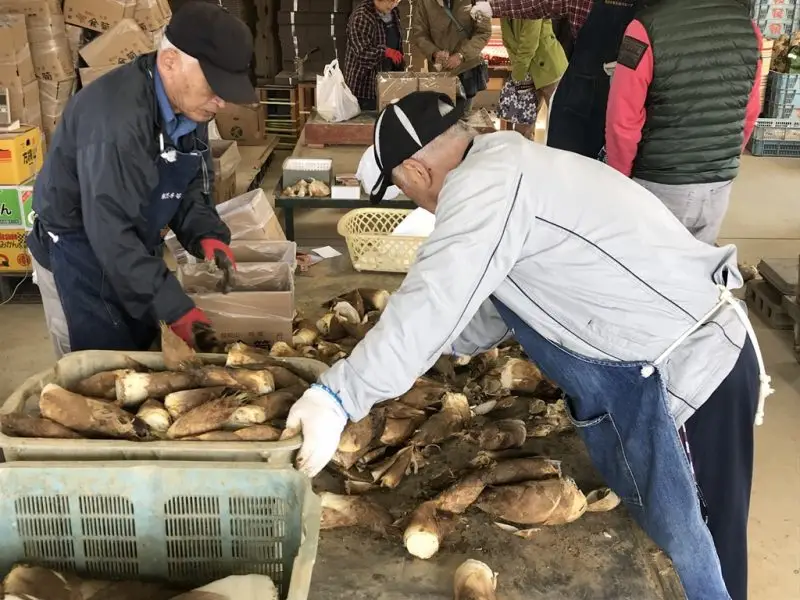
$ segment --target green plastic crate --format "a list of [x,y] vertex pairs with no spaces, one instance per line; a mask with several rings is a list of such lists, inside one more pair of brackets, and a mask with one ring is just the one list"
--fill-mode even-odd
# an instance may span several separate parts
[[29,462],[0,465],[0,509],[4,517],[0,522],[0,569],[4,575],[17,563],[34,564],[98,579],[159,580],[193,588],[233,574],[262,574],[271,577],[283,600],[307,600],[318,545],[321,511],[319,498],[312,492],[309,478],[294,470],[260,464],[151,461],[105,463]]

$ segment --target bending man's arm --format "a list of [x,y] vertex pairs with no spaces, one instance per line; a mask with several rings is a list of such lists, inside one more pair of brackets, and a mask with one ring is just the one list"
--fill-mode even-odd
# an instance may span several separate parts
[[492,177],[490,182],[476,181],[463,169],[450,175],[440,197],[435,231],[420,250],[418,259],[398,291],[393,295],[379,322],[356,347],[349,358],[340,361],[321,377],[321,382],[338,395],[349,418],[355,422],[363,418],[374,404],[403,394],[431,367],[441,354],[451,352],[453,345],[484,303],[506,277],[518,259],[525,235],[514,235],[512,213],[520,209],[521,177],[515,170],[507,176]]
[[141,208],[149,201],[150,190],[158,183],[158,172],[146,149],[130,136],[131,141],[122,144],[112,141],[79,146],[77,157],[77,172],[80,183],[81,205],[85,232],[92,248],[107,278],[127,312],[136,319],[141,319],[152,310],[158,320],[172,323],[194,308],[194,304],[185,293],[162,259],[149,254],[136,230],[145,226]]
[[612,79],[606,117],[606,140],[607,164],[627,176],[631,176],[646,117],[645,105],[649,87],[653,79],[654,59],[647,32],[639,21],[633,20],[628,26],[621,44],[616,67]]

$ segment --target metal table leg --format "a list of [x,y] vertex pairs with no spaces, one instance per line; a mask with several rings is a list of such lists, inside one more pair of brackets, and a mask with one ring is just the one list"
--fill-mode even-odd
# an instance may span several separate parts
[[290,206],[283,207],[284,215],[284,232],[286,236],[288,241],[295,241],[294,222],[294,208]]

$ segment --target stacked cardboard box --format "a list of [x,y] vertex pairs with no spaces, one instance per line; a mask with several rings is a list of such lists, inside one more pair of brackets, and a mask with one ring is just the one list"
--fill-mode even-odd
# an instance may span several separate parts
[[107,31],[124,18],[135,18],[137,0],[64,0],[64,12],[67,23],[95,31],[102,32]]
[[378,73],[377,81],[378,101],[378,109],[382,110],[385,106],[413,92],[420,91],[434,91],[448,95],[455,103],[459,88],[459,81],[457,77],[448,73],[389,72]]
[[326,65],[337,58],[344,66],[346,45],[346,29],[351,9],[350,3],[343,0],[282,0],[281,9],[278,15],[278,29],[281,46],[282,62],[282,70],[292,73],[296,70],[296,60],[309,56],[304,65],[304,71],[307,76],[321,73]]
[[41,115],[39,90],[35,75],[24,16],[20,14],[6,14],[0,16],[0,87],[8,88],[11,111],[11,118],[30,125],[41,126]]
[[[42,166],[43,156],[41,131],[38,127],[22,126],[16,130],[0,134],[0,156],[4,157],[0,164],[0,273],[28,271],[31,267],[31,260],[25,243],[26,233],[31,229],[33,222],[32,202],[33,192],[33,178]],[[1,29],[1,33],[9,33]]]
[[234,283],[234,291],[228,294],[217,292],[222,274],[211,274],[181,247],[173,233],[166,235],[165,242],[178,263],[178,277],[196,305],[207,314],[220,338],[226,342],[243,341],[250,344],[259,344],[290,339],[292,332],[292,320],[294,312],[294,273],[296,266],[296,246],[294,242],[287,242],[273,209],[263,190],[258,189],[232,199],[217,206],[217,211],[230,230],[232,238],[231,246],[238,268]]
[[133,19],[122,19],[107,31],[82,48],[79,55],[88,66],[80,69],[81,82],[84,87],[99,77],[120,65],[131,61],[141,54],[150,52],[154,49],[152,40]]
[[39,89],[41,116],[41,123],[46,139],[51,135],[75,84],[75,66],[67,37],[64,18],[60,8],[60,3],[55,0],[0,0],[0,12],[25,15],[27,35],[35,76],[39,83]]

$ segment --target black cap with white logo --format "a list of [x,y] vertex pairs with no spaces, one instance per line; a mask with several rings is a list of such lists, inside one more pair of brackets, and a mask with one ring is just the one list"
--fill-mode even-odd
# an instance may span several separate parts
[[374,138],[375,160],[381,173],[371,192],[370,199],[372,204],[378,204],[382,199],[388,187],[392,185],[392,171],[440,135],[456,124],[464,112],[465,104],[461,102],[456,104],[446,95],[431,91],[412,93],[387,106],[380,114],[375,125]]
[[181,51],[197,59],[213,92],[225,101],[240,104],[251,104],[259,101],[249,76],[249,67],[253,53],[253,38],[248,26],[217,3],[200,0],[192,0],[182,5],[175,13],[165,31],[166,38]]

